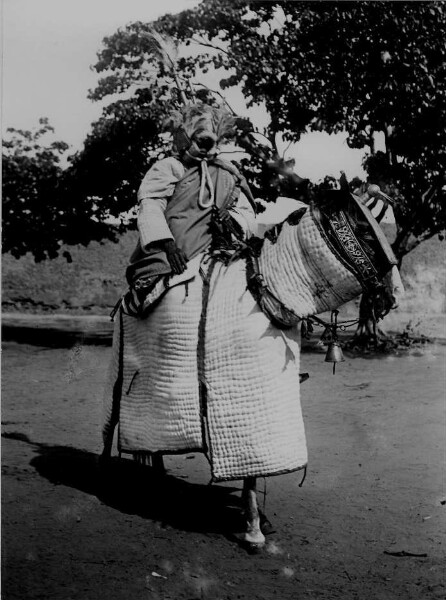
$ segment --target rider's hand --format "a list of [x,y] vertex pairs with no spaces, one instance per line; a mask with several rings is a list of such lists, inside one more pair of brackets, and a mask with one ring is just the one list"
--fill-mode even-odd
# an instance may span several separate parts
[[228,210],[224,208],[220,207],[218,207],[215,212],[216,216],[216,220],[222,223],[227,223],[231,220],[231,216]]
[[187,257],[185,253],[179,248],[178,248],[173,240],[169,240],[164,244],[164,249],[166,253],[168,261],[171,267],[174,274],[180,274],[184,272],[187,266]]

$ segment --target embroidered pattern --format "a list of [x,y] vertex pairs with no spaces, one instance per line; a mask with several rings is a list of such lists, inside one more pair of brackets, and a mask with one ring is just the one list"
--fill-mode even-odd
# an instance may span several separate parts
[[362,248],[355,235],[343,212],[342,211],[337,214],[330,217],[330,221],[333,231],[349,258],[352,262],[358,274],[363,282],[368,284],[371,280],[376,284],[377,276],[377,271],[368,257]]

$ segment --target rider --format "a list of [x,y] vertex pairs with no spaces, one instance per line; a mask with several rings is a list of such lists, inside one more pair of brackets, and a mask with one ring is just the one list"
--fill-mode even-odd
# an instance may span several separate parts
[[222,160],[218,156],[218,143],[234,134],[235,120],[227,111],[204,104],[193,104],[185,108],[176,120],[174,134],[174,154],[154,164],[145,175],[138,192],[139,210],[137,219],[139,239],[126,273],[137,311],[147,294],[159,280],[167,276],[184,273],[188,262],[216,242],[216,238],[226,238],[230,244],[231,239],[249,237],[254,231],[255,221],[254,202],[247,183],[233,164]]

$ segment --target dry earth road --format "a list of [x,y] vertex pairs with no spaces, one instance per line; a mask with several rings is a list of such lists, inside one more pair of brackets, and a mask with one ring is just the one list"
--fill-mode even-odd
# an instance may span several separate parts
[[100,450],[100,400],[110,348],[102,346],[46,347],[6,342],[3,347],[3,440],[3,600],[236,600],[307,599],[424,600],[445,598],[445,526],[446,500],[444,488],[445,416],[444,391],[445,345],[432,345],[399,357],[346,359],[334,377],[320,354],[310,353],[302,356],[302,370],[311,373],[302,390],[310,459],[307,478],[300,488],[301,473],[269,478],[266,482],[266,512],[274,527],[263,553],[249,556],[231,537],[240,524],[239,482],[208,486],[209,468],[201,454],[167,458],[169,475],[163,482],[155,481],[146,468],[142,473],[132,462],[115,459],[108,474],[98,472],[96,458]]

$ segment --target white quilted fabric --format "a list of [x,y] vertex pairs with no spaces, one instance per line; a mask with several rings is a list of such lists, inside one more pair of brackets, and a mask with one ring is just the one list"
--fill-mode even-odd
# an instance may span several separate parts
[[341,263],[331,251],[322,237],[308,209],[298,225],[290,225],[285,222],[276,244],[266,239],[259,262],[260,270],[269,288],[285,305],[303,317],[316,314],[337,308],[361,293],[361,285],[354,275]]
[[[299,399],[299,349],[296,330],[288,337],[274,328],[259,309],[246,287],[245,263],[237,262],[228,267],[218,264],[212,277],[204,341],[204,370],[200,375],[206,386],[208,419],[202,419],[200,413],[199,379],[197,354],[199,326],[202,307],[202,281],[200,276],[189,282],[187,296],[185,287],[181,285],[171,289],[147,319],[141,320],[123,315],[124,372],[120,410],[119,445],[123,452],[148,451],[177,452],[206,449],[202,436],[207,438],[208,452],[214,480],[237,479],[252,475],[270,475],[293,470],[305,466],[307,459],[306,443]],[[116,325],[113,353],[108,385],[104,397],[104,435],[110,430],[112,387],[117,375],[119,358],[119,319]]]
[[271,475],[294,470],[303,467],[307,461],[306,441],[300,403],[299,386],[299,349],[297,328],[285,334],[273,326],[261,311],[246,288],[245,268],[243,263],[239,262],[227,268],[219,264],[213,274],[207,317],[205,347],[205,378],[206,382],[211,465],[214,480]]
[[[203,314],[203,281],[198,273],[187,283],[171,288],[144,321],[123,314],[123,381],[119,420],[119,447],[126,452],[146,451],[175,452],[202,450],[208,454],[214,480],[240,479],[249,476],[268,476],[302,468],[307,462],[306,442],[299,395],[299,345],[297,328],[280,332],[261,311],[246,287],[245,262],[237,261],[226,267],[219,262],[215,267],[210,282],[207,309]],[[266,242],[260,261],[261,271],[274,294],[297,313],[306,316],[337,307],[360,292],[360,286],[355,277],[339,262],[326,245],[308,211],[297,226],[284,225],[276,243]],[[115,333],[112,362],[104,402],[104,435],[109,434],[112,412],[112,388],[119,370],[119,319]],[[200,381],[204,384],[205,394],[200,396]]]
[[142,320],[123,315],[123,340],[124,355],[123,382],[120,415],[119,441],[122,451],[172,451],[202,448],[202,433],[198,387],[197,359],[198,329],[201,311],[201,283],[197,277],[186,286],[180,285],[171,289],[161,302],[147,318]]

